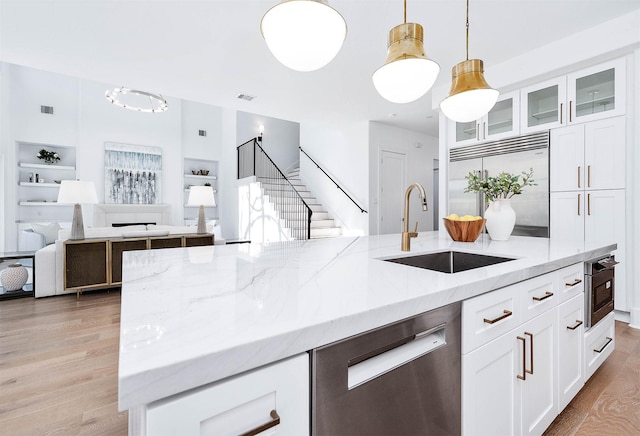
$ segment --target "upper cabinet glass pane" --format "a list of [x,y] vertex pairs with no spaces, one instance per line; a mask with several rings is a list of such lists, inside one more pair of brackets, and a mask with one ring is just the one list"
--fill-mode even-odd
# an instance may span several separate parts
[[462,123],[456,122],[456,142],[459,142],[476,138],[477,134],[477,130],[476,121],[469,121],[471,122]]
[[527,111],[527,126],[530,127],[559,121],[558,107],[559,97],[558,85],[554,85],[549,87],[527,93],[527,100],[528,104]]
[[513,99],[511,98],[510,98],[497,102],[488,114],[488,125],[487,127],[489,136],[501,133],[508,132],[513,130],[513,113],[514,115],[513,106]]
[[615,69],[613,68],[576,79],[576,117],[579,117],[600,112],[610,111],[615,109]]

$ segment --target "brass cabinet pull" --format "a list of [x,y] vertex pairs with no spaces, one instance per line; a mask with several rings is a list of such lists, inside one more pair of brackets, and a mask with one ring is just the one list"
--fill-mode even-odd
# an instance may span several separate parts
[[241,434],[241,436],[254,436],[268,429],[276,426],[280,424],[280,418],[276,411],[277,410],[271,410],[270,415],[272,420],[245,433]]
[[600,349],[596,349],[592,350],[595,352],[600,353],[613,341],[613,338],[607,337],[606,336],[607,341]]
[[479,127],[480,127],[479,123],[476,123],[476,138],[479,142],[480,138]]
[[534,369],[533,365],[534,365],[533,361],[534,359],[533,355],[534,351],[533,346],[533,334],[528,332],[525,332],[525,336],[526,335],[530,337],[530,360],[531,366],[530,364],[531,369],[529,370],[525,370],[525,372],[530,374],[534,374]]
[[563,103],[560,103],[560,124],[563,124]]
[[581,200],[581,194],[578,194],[578,216],[582,215],[581,214],[581,210],[580,206]]
[[483,139],[486,139],[487,135],[487,131],[486,122],[483,122]]
[[588,165],[587,168],[587,187],[590,187],[591,168],[591,165]]
[[569,101],[569,122],[570,122],[574,121],[572,119],[572,107],[573,101]]
[[503,315],[500,316],[494,319],[490,319],[484,318],[484,322],[489,324],[493,324],[506,318],[512,315],[512,312],[508,310],[503,310]]
[[590,217],[591,213],[590,200],[591,194],[587,194],[587,213]]
[[582,187],[581,186],[581,166],[578,166],[577,176],[578,178],[578,188]]
[[517,339],[522,341],[522,356],[523,354],[522,363],[522,371],[523,371],[522,375],[518,374],[517,373],[517,378],[522,380],[526,380],[526,372],[527,374],[526,367],[526,339],[520,336],[517,336]]
[[565,286],[570,287],[572,287],[581,283],[582,283],[582,280],[576,278],[573,283],[565,283]]
[[579,326],[583,324],[583,321],[579,320],[576,320],[576,324],[575,324],[572,326],[567,326],[566,328],[570,330],[574,330],[578,328]]
[[553,292],[547,291],[545,292],[545,296],[541,297],[532,297],[534,301],[542,301],[553,296],[555,294],[551,293]]

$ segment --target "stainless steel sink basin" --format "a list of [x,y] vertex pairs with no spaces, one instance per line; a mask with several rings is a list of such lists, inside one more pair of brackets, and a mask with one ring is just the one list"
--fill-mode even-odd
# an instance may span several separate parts
[[390,259],[384,259],[387,261],[431,270],[446,273],[455,273],[483,267],[513,260],[516,259],[453,251],[440,252]]

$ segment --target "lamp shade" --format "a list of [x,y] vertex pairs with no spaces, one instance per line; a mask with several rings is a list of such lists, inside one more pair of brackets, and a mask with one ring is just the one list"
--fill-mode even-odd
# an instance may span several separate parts
[[344,18],[324,0],[284,0],[267,11],[261,21],[261,32],[269,49],[277,60],[289,68],[299,71],[311,71],[319,69],[329,63],[336,55],[342,46],[346,36],[347,28]]
[[187,204],[193,206],[216,206],[213,189],[211,186],[192,186],[189,190],[189,194]]
[[94,183],[90,181],[68,180],[63,180],[60,185],[57,202],[61,204],[97,204],[98,200]]
[[450,119],[457,122],[467,122],[477,120],[489,112],[493,107],[497,101],[500,93],[496,90],[491,88],[486,81],[483,74],[483,61],[478,59],[472,59],[461,62],[452,68],[452,84],[449,96],[442,101],[440,107],[444,114]]
[[394,103],[408,103],[416,100],[424,95],[433,85],[440,71],[439,65],[426,57],[423,45],[423,27],[416,23],[403,23],[390,30],[388,40],[388,54],[384,65],[376,70],[372,77],[375,88],[382,97]]

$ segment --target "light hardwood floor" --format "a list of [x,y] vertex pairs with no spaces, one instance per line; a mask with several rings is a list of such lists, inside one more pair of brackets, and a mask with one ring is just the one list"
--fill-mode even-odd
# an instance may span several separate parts
[[[120,291],[92,292],[84,294],[78,302],[73,295],[34,299],[0,301],[0,435],[127,435],[127,413],[117,411],[117,385],[120,297]],[[547,431],[545,435],[640,435],[640,331],[618,322],[616,326],[616,350]]]

